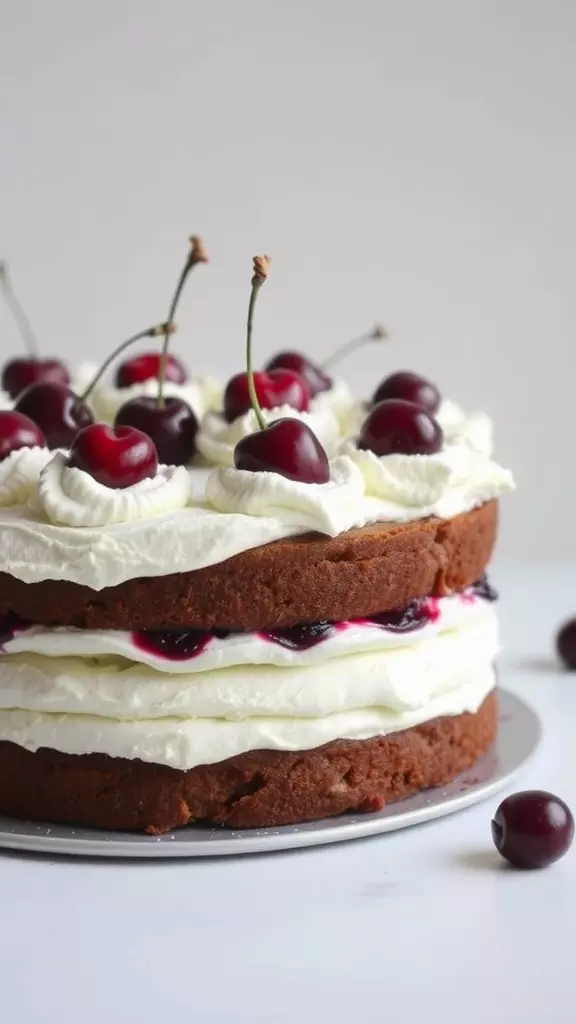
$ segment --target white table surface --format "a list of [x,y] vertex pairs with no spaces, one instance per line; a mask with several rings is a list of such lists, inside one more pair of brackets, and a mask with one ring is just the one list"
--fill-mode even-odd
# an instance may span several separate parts
[[[118,862],[0,853],[0,1018],[5,1024],[127,1022],[258,1022],[359,1021],[524,1024],[576,1021],[576,849],[549,870],[523,874],[503,868],[491,844],[490,821],[497,799],[448,818],[377,838],[287,853],[194,861]],[[501,606],[506,652],[502,659],[502,682],[521,693],[539,710],[546,728],[542,749],[515,788],[549,788],[576,808],[576,676],[560,673],[552,659],[552,638],[559,620],[576,610],[576,567],[562,569],[507,571],[495,575],[503,591]]]

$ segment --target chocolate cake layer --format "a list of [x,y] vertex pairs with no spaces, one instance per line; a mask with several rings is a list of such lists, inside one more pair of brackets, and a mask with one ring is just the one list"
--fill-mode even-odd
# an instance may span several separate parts
[[398,733],[361,741],[339,740],[305,752],[252,751],[218,763],[181,771],[136,760],[116,759],[99,754],[69,755],[45,748],[33,753],[12,743],[0,742],[0,812],[24,819],[77,823],[111,829],[138,830],[160,833],[196,822],[239,828],[257,828],[285,825],[332,816],[349,811],[376,811],[391,803],[431,787],[444,786],[472,764],[488,750],[495,737],[497,724],[497,693],[490,693],[477,713],[440,718]]
[[330,539],[314,533],[255,548],[199,571],[133,580],[99,591],[64,581],[45,581],[29,585],[0,572],[0,616],[11,612],[34,623],[96,629],[121,629],[212,628],[249,629],[291,625],[319,620],[340,621],[404,607],[411,599],[463,589],[482,576],[491,555],[496,537],[498,505],[495,500],[450,520],[426,519],[407,524],[379,524],[351,531]]

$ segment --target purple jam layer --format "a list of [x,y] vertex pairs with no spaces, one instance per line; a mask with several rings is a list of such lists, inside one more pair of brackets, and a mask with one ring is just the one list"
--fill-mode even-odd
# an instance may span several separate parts
[[0,617],[0,651],[3,650],[4,645],[13,639],[19,633],[25,631],[31,627],[32,623],[22,619],[14,613],[10,612],[5,615]]

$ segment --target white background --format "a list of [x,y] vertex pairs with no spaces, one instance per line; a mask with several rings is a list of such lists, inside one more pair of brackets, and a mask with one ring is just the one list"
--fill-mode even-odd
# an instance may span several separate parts
[[[392,367],[414,368],[434,377],[448,396],[495,414],[500,460],[515,468],[521,491],[505,503],[502,557],[563,560],[576,555],[573,521],[576,225],[576,6],[567,0],[355,0],[162,0],[50,0],[0,0],[0,244],[46,349],[74,358],[99,357],[131,332],[163,317],[190,231],[204,235],[213,265],[196,273],[182,311],[180,347],[193,368],[219,370],[223,377],[240,368],[251,255],[264,249],[274,256],[273,275],[261,299],[256,337],[258,359],[287,344],[321,355],[381,317],[395,333],[394,348],[368,351],[347,368],[352,382],[365,393]],[[2,353],[12,352],[17,340],[6,315],[0,320]]]

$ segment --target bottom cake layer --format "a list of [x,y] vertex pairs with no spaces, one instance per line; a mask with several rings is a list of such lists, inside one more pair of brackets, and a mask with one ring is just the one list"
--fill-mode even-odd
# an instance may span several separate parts
[[90,825],[109,829],[142,830],[155,834],[194,823],[211,824],[237,828],[258,828],[285,825],[332,816],[351,811],[375,811],[424,789],[445,785],[486,753],[495,737],[497,726],[497,698],[492,690],[477,712],[434,719],[401,732],[364,740],[337,740],[311,750],[294,752],[253,750],[212,765],[200,765],[185,772],[155,764],[98,754],[71,755],[44,748],[33,753],[11,742],[0,742],[0,812],[19,818]]

